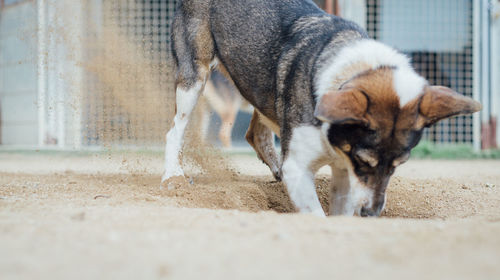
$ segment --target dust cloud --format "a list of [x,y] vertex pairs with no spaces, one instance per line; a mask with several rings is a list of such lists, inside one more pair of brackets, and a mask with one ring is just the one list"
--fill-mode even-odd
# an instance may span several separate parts
[[[57,51],[60,44],[64,46],[64,59],[83,72],[83,79],[79,80],[70,72],[57,72],[58,76],[67,84],[71,97],[63,101],[69,110],[69,114],[81,114],[84,125],[83,143],[92,146],[101,146],[111,151],[116,148],[146,148],[161,149],[165,141],[165,134],[171,126],[175,111],[174,68],[169,57],[169,38],[158,39],[154,30],[140,29],[147,24],[139,12],[144,10],[140,3],[116,0],[103,2],[101,21],[96,21],[95,8],[90,1],[81,1],[85,12],[81,20],[84,24],[83,36],[77,37],[73,36],[74,26],[65,24],[73,20],[73,14],[64,11],[72,11],[72,1],[64,1],[50,7],[62,18],[48,23],[48,46],[55,45],[48,51]],[[189,124],[182,158],[186,169],[195,170],[195,173],[211,174],[216,181],[225,178],[233,178],[236,174],[229,166],[228,161],[218,148],[205,141],[200,128],[204,110],[209,109],[201,97]],[[51,60],[47,58],[47,69],[54,71]],[[49,52],[46,56],[57,57]],[[81,81],[81,85],[76,84]]]

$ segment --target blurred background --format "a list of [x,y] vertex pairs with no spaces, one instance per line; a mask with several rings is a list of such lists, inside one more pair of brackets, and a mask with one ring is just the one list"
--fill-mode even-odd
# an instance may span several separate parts
[[[169,56],[170,24],[177,2],[173,0],[0,0],[0,145],[4,147],[38,147],[68,149],[81,149],[107,147],[161,149],[173,115],[174,107],[173,71]],[[352,20],[368,30],[370,36],[402,51],[410,56],[416,70],[433,84],[444,85],[482,102],[484,109],[479,114],[445,120],[425,132],[426,143],[461,144],[476,150],[497,148],[500,136],[497,118],[500,108],[500,0],[324,0],[315,2],[326,11]],[[232,134],[233,146],[247,146],[244,136],[251,115],[245,111],[237,113]],[[212,114],[208,125],[209,139],[218,143],[216,132],[221,122],[220,114]]]

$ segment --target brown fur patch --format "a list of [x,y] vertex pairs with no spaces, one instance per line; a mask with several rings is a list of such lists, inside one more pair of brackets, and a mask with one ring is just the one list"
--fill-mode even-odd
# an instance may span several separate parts
[[395,136],[399,143],[404,143],[408,141],[409,133],[411,131],[418,131],[422,130],[425,126],[425,120],[419,113],[419,108],[422,98],[422,94],[420,96],[407,103],[401,110],[397,118],[397,121],[395,125]]
[[388,67],[384,67],[373,70],[366,71],[360,74],[342,86],[341,90],[328,93],[323,96],[317,107],[316,115],[323,119],[332,123],[347,122],[345,123],[359,122],[364,123],[372,129],[380,132],[382,137],[387,137],[391,132],[395,124],[396,116],[400,113],[399,97],[393,87],[393,69]]
[[281,180],[281,173],[280,168],[279,159],[274,146],[274,137],[271,129],[266,126],[262,121],[262,117],[260,113],[256,110],[255,110],[252,117],[250,125],[246,134],[246,138],[248,142],[254,149],[257,153],[258,157],[270,168],[273,173],[274,177],[279,181]]
[[333,123],[367,123],[367,121],[364,117],[368,107],[368,101],[365,95],[358,90],[349,88],[344,90],[327,94],[323,96],[316,109],[315,115],[318,119]]
[[476,112],[481,110],[482,105],[478,102],[469,98],[459,94],[448,88],[440,86],[428,86],[425,89],[423,94],[411,101],[402,108],[396,126],[397,131],[408,129],[419,130],[425,127],[433,124],[442,119],[461,114],[467,114]]
[[450,88],[439,86],[430,86],[425,88],[425,93],[422,98],[420,105],[420,113],[426,120],[426,125],[430,125],[442,119],[457,115],[473,113],[479,111],[482,107],[480,103],[476,101],[455,92]]
[[213,39],[210,32],[208,21],[205,21],[198,26],[200,31],[196,33],[195,43],[195,47],[197,52],[198,59],[200,59],[199,63],[203,65],[208,70],[210,64],[214,57],[214,46]]

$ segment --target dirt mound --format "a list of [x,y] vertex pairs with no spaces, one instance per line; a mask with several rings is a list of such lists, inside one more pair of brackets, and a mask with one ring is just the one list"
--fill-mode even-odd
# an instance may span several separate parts
[[[273,211],[280,213],[293,213],[294,209],[283,184],[275,181],[269,176],[251,176],[234,174],[230,177],[216,177],[203,174],[188,178],[189,184],[174,189],[160,188],[158,182],[158,176],[139,174],[93,174],[85,175],[68,172],[63,174],[51,175],[35,175],[1,174],[1,182],[4,187],[0,191],[0,196],[12,196],[9,194],[31,191],[40,195],[57,199],[61,197],[76,198],[86,197],[89,201],[99,198],[107,198],[110,204],[127,204],[136,202],[157,203],[190,208],[231,209],[250,212]],[[485,184],[465,184],[450,179],[428,180],[406,179],[395,177],[388,188],[387,206],[382,215],[388,217],[424,219],[437,218],[464,218],[478,216],[493,218],[500,218],[500,196],[498,188],[489,187]],[[317,189],[323,207],[328,213],[329,179],[321,175],[316,181]]]
[[[395,177],[389,186],[386,210],[381,214],[386,217],[425,219],[438,218],[465,218],[478,215],[492,217],[500,217],[500,211],[494,205],[500,205],[500,198],[497,191],[489,188],[485,185],[467,185],[450,179],[430,180],[411,180]],[[276,182],[270,177],[258,177],[244,176],[214,181],[212,176],[200,176],[193,179],[193,185],[165,191],[157,191],[154,195],[164,195],[175,198],[180,205],[193,208],[228,209],[234,209],[253,212],[271,210],[281,213],[292,213],[294,209],[284,185],[280,182]],[[317,191],[323,207],[328,213],[329,205],[330,185],[329,178],[322,176],[316,180]]]
[[392,179],[388,190],[387,205],[383,215],[390,217],[397,217],[426,219],[433,218],[466,218],[479,215],[485,217],[496,218],[500,217],[500,210],[497,205],[500,205],[500,193],[498,189],[487,183],[464,182],[460,180],[443,178],[433,179],[412,179],[397,177]]

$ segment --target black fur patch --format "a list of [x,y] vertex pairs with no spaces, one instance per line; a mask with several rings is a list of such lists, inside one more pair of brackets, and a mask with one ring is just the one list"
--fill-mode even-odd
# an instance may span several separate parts
[[[400,142],[392,135],[388,138],[384,139],[375,131],[363,126],[357,125],[332,125],[328,132],[328,137],[330,144],[339,148],[348,143],[351,147],[351,151],[345,153],[349,158],[353,166],[354,171],[360,180],[368,186],[374,188],[376,196],[374,203],[376,206],[383,203],[383,196],[389,180],[395,169],[393,165],[394,160],[402,157],[410,152],[412,148],[416,146],[422,137],[423,130],[402,132],[405,136],[404,141]],[[361,150],[368,150],[374,155],[378,161],[377,166],[373,167],[358,157],[357,152]]]

